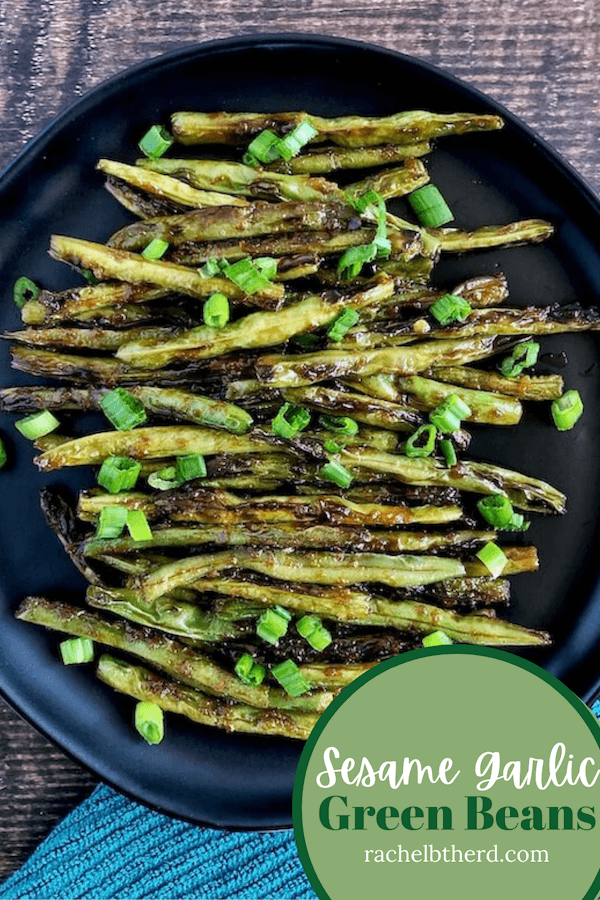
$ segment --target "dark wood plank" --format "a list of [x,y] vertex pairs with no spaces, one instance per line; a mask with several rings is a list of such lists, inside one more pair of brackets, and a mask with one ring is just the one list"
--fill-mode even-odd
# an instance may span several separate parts
[[[528,2],[509,0],[493,5],[486,0],[349,0],[342,4],[335,0],[214,0],[202,6],[195,0],[164,0],[159,4],[143,0],[13,0],[0,6],[0,165],[4,165],[60,110],[82,93],[130,65],[193,41],[203,41],[233,35],[266,32],[306,32],[335,35],[368,41],[423,58],[478,86],[522,117],[579,169],[595,188],[600,190],[599,117],[600,72],[597,65],[600,47],[600,9],[595,0]],[[65,813],[92,789],[93,779],[41,737],[0,701],[0,879],[12,871]]]
[[159,4],[121,0],[77,0],[18,0],[0,6],[0,116],[3,126],[0,142],[0,163],[6,163],[52,116],[78,95],[130,65],[190,42],[250,33],[296,31],[336,35],[369,41],[425,59],[467,80],[507,105],[555,145],[596,187],[600,187],[600,160],[597,149],[600,127],[597,114],[600,7],[592,0],[572,0],[567,9],[561,0],[536,3],[508,0],[492,8],[485,0],[389,0],[348,0],[344,4],[331,0],[211,0],[204,14],[195,0],[164,0]]
[[58,821],[77,803],[90,793],[96,782],[94,778],[40,735],[0,699],[0,880],[18,867]]

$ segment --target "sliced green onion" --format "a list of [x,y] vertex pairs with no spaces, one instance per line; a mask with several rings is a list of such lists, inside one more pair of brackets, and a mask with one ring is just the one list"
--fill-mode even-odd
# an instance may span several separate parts
[[248,685],[257,686],[263,682],[266,674],[266,669],[261,665],[255,662],[250,654],[245,653],[238,660],[234,668],[235,672],[242,682]]
[[324,428],[335,433],[352,436],[358,433],[359,427],[357,422],[350,417],[340,416],[320,415],[320,421]]
[[167,129],[160,125],[153,125],[140,141],[138,145],[143,154],[149,158],[156,159],[162,156],[172,145],[174,141]]
[[325,649],[331,644],[333,639],[330,632],[323,626],[311,633],[311,635],[306,637],[307,642],[314,650],[321,651]]
[[348,488],[352,482],[353,478],[351,474],[341,463],[336,460],[331,460],[320,468],[318,473],[321,478],[332,482],[342,488]]
[[329,631],[324,627],[320,618],[315,615],[305,615],[297,622],[296,627],[299,634],[308,642],[310,646],[319,651],[324,649],[332,643],[332,637]]
[[499,546],[492,542],[487,542],[484,546],[476,555],[494,577],[498,577],[503,571],[508,561],[506,556]]
[[527,531],[530,526],[531,522],[525,522],[523,515],[518,513],[513,513],[510,521],[508,525],[504,526],[504,530],[508,531],[517,532],[523,532]]
[[461,420],[441,405],[429,414],[430,421],[441,433],[453,433],[459,430],[461,426]]
[[460,429],[461,425],[462,419],[469,417],[472,413],[470,408],[458,395],[454,394],[446,399],[429,414],[430,421],[441,433],[452,433]]
[[143,510],[131,509],[127,511],[126,523],[129,532],[134,541],[148,541],[152,540],[152,532],[148,523],[146,515]]
[[278,148],[278,155],[287,161],[298,154],[304,146],[316,136],[318,132],[309,122],[305,121],[300,123],[280,140]]
[[276,276],[278,268],[278,264],[276,259],[271,257],[259,257],[252,260],[254,265],[265,278],[271,280]]
[[149,475],[147,480],[150,487],[163,491],[171,490],[180,486],[181,482],[177,475],[175,466],[170,466],[154,472]]
[[26,439],[35,440],[48,434],[57,429],[60,424],[57,418],[49,410],[45,410],[27,416],[15,422],[15,427]]
[[7,461],[7,454],[6,449],[2,440],[0,438],[0,469],[2,469]]
[[[370,244],[351,249],[344,254],[338,265],[338,269],[349,268],[349,274],[343,277],[354,277],[358,275],[364,263],[371,261],[378,257],[389,257],[391,250],[391,244],[387,237],[387,211],[384,200],[378,192],[372,190],[367,192],[359,198],[355,198],[348,194],[345,195],[346,201],[362,215],[369,209],[370,216],[375,216],[377,223],[376,233],[373,240]],[[358,250],[358,253],[352,253],[353,250]]]
[[123,388],[115,388],[100,398],[100,405],[106,417],[117,430],[129,430],[147,421],[146,411],[141,403],[131,394]]
[[113,456],[104,460],[97,477],[98,484],[103,487],[110,493],[114,494],[124,491],[132,489],[136,483],[141,470],[141,463],[133,459],[126,457]]
[[62,641],[59,646],[62,659],[64,665],[80,664],[90,662],[94,659],[94,648],[93,641],[88,638],[76,638]]
[[420,426],[407,440],[404,448],[404,452],[407,457],[423,457],[430,456],[433,452],[435,448],[435,442],[437,434],[437,429],[433,424]]
[[380,197],[377,204],[377,229],[372,243],[376,249],[376,256],[379,258],[388,258],[391,252],[391,243],[387,237],[387,212],[384,200]]
[[204,278],[213,278],[221,273],[221,267],[219,261],[215,258],[209,258],[203,266],[196,271]]
[[229,320],[230,312],[229,300],[223,293],[213,293],[205,302],[203,308],[203,318],[204,322],[207,326],[219,329],[225,326]]
[[166,241],[159,238],[154,238],[144,249],[141,254],[143,257],[149,260],[157,260],[161,258],[169,247],[169,243]]
[[176,477],[180,482],[184,482],[206,477],[207,471],[205,460],[203,456],[199,454],[192,454],[178,457],[176,461],[175,471]]
[[373,261],[377,254],[377,248],[372,244],[367,244],[349,248],[343,253],[338,262],[337,270],[341,279],[352,279],[357,277],[362,270],[365,264]]
[[37,299],[42,290],[32,280],[25,276],[21,276],[16,281],[13,288],[13,299],[17,307],[21,308],[28,302]]
[[355,198],[346,193],[345,196],[346,201],[359,213],[364,213],[369,206],[376,206],[382,199],[381,195],[378,192],[371,190],[357,198]]
[[291,660],[287,660],[277,665],[272,667],[271,672],[273,676],[283,688],[290,696],[295,697],[307,692],[310,688],[310,684],[302,674],[296,664]]
[[487,522],[497,529],[503,529],[510,525],[514,513],[512,505],[508,498],[500,494],[495,494],[486,497],[477,502],[477,507],[480,513]]
[[467,418],[472,415],[472,411],[466,402],[462,400],[458,394],[451,394],[444,402],[449,411],[461,419],[461,420]]
[[469,302],[459,295],[447,294],[438,299],[430,308],[430,312],[441,325],[446,325],[458,321],[463,322],[468,316],[472,308]]
[[287,609],[277,604],[273,609],[281,616],[286,619],[286,621],[290,622],[292,618],[291,612]]
[[256,630],[257,635],[262,639],[274,645],[278,643],[279,639],[285,635],[288,629],[289,619],[276,609],[268,609],[258,618]]
[[347,331],[357,323],[359,319],[359,313],[355,310],[351,308],[345,308],[327,329],[327,334],[331,341],[341,341],[345,335]]
[[279,148],[281,142],[279,137],[269,130],[264,130],[257,135],[249,145],[243,159],[244,163],[248,165],[255,165],[258,163],[270,163],[280,157]]
[[310,412],[302,407],[294,405],[287,401],[280,409],[272,422],[272,433],[277,435],[285,439],[289,439],[293,437],[298,433],[306,428],[310,422]]
[[324,447],[327,452],[334,454],[336,454],[340,452],[342,448],[339,444],[332,440],[328,439],[324,441]]
[[432,184],[428,184],[409,194],[408,200],[420,223],[425,226],[432,227],[439,227],[452,221],[454,217],[451,211],[438,188]]
[[244,258],[232,264],[223,264],[221,267],[221,272],[247,295],[252,295],[268,286],[270,283],[269,279],[255,266],[250,258]]
[[449,468],[457,464],[457,458],[455,448],[451,440],[447,439],[441,440],[439,445],[441,451],[444,456],[446,464]]
[[297,155],[300,151],[317,133],[313,126],[308,122],[302,122],[282,138],[277,137],[273,132],[266,130],[257,135],[249,145],[243,159],[245,164],[254,166],[260,163],[269,163],[279,158],[289,161],[293,157]]
[[245,681],[247,676],[250,672],[254,664],[254,660],[250,654],[246,653],[240,657],[233,669],[241,680]]
[[525,369],[534,365],[537,361],[540,349],[540,344],[534,341],[528,341],[516,346],[510,355],[501,362],[500,369],[502,373],[505,377],[512,378],[519,376]]
[[556,427],[559,431],[564,431],[572,429],[583,413],[583,403],[580,394],[577,390],[569,390],[563,394],[560,398],[553,400],[551,404],[551,412],[554,423]]
[[424,647],[433,647],[447,645],[452,645],[453,642],[444,631],[437,631],[428,635],[421,640]]
[[530,367],[536,363],[539,355],[540,344],[534,341],[529,341],[520,345],[520,356],[524,356],[525,362],[525,367]]
[[88,282],[88,284],[93,286],[99,284],[100,280],[96,277],[91,269],[81,269],[80,273],[84,279]]
[[148,744],[155,745],[161,743],[164,737],[164,716],[163,711],[157,704],[147,701],[141,701],[136,704],[135,713],[135,728]]
[[106,506],[101,509],[97,528],[96,537],[101,538],[115,538],[120,536],[127,522],[127,508],[123,506]]

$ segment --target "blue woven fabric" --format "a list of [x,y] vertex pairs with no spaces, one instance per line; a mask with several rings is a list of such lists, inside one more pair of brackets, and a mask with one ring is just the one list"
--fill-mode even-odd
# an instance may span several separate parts
[[196,827],[148,810],[103,785],[61,822],[25,864],[0,887],[0,900],[51,900],[55,898],[77,898],[83,900],[186,898],[190,900],[212,900],[218,898],[246,900],[302,900],[316,897],[303,871],[291,830],[272,833],[231,833]]
[[[77,898],[81,900],[160,900],[164,898],[196,900],[312,900],[316,897],[303,871],[291,830],[273,833],[231,833],[201,828],[177,821],[144,808],[102,785],[55,829],[21,869],[0,886],[0,900],[54,900],[58,898]],[[600,720],[600,699],[591,708]]]

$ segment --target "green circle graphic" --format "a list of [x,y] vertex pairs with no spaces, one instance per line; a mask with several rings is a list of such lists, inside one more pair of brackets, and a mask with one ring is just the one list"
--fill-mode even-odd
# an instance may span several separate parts
[[504,900],[508,897],[542,897],[546,900],[596,900],[600,891],[598,852],[600,829],[600,727],[589,709],[559,681],[534,664],[504,652],[485,648],[457,646],[409,652],[379,665],[345,689],[321,718],[303,750],[294,784],[293,819],[299,855],[310,882],[321,900],[447,896],[470,900]]

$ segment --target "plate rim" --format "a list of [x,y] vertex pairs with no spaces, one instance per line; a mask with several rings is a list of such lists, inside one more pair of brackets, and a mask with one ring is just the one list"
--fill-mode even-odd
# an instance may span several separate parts
[[[199,42],[189,42],[125,68],[94,86],[62,108],[17,154],[0,172],[0,190],[9,187],[32,158],[36,157],[61,129],[85,113],[98,102],[121,90],[130,79],[158,70],[163,66],[185,63],[210,53],[277,48],[290,44],[301,50],[316,45],[334,52],[340,48],[367,52],[418,67],[462,91],[470,93],[476,101],[491,111],[501,115],[507,124],[516,129],[529,144],[565,176],[593,212],[600,217],[600,198],[585,176],[581,175],[571,163],[544,138],[540,137],[533,128],[495,99],[470,83],[426,60],[366,41],[299,31],[295,32],[264,32],[232,36]],[[115,779],[99,775],[96,769],[35,721],[31,715],[23,711],[5,679],[0,666],[0,695],[12,710],[69,758],[114,790],[153,811],[192,824],[226,832],[265,832],[289,830],[291,826],[291,813],[289,823],[269,826],[216,824],[202,818],[185,816],[137,795]],[[600,697],[600,670],[591,686],[580,699],[589,704]]]

